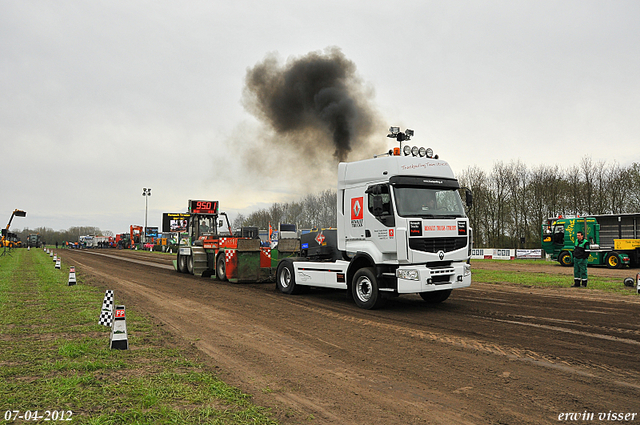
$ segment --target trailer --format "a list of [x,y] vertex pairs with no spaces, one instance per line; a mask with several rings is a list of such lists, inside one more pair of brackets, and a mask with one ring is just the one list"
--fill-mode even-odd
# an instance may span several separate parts
[[[412,129],[401,133],[399,127],[391,127],[389,137],[396,139],[401,145],[375,158],[338,165],[338,189],[336,203],[338,221],[336,229],[317,229],[299,237],[279,239],[276,248],[261,247],[259,237],[232,236],[223,239],[211,228],[217,218],[218,203],[211,201],[190,201],[189,239],[180,248],[174,264],[177,271],[238,281],[275,277],[277,290],[286,294],[300,294],[310,287],[343,289],[361,309],[381,308],[388,299],[402,294],[417,293],[428,303],[438,303],[446,300],[453,290],[468,287],[471,283],[471,269],[469,263],[472,247],[472,234],[465,208],[472,206],[472,193],[467,189],[461,188],[448,163],[440,159],[429,149],[401,144],[413,136]],[[460,191],[465,194],[465,205],[461,200]],[[203,226],[210,231],[202,231]]]
[[561,217],[547,219],[542,225],[541,233],[542,247],[552,260],[557,260],[562,266],[571,266],[573,262],[573,249],[575,245],[576,233],[582,231],[590,245],[588,265],[602,265],[611,268],[619,268],[623,266],[640,267],[640,213],[625,213],[621,214],[591,215],[582,217]]
[[[281,240],[277,248],[272,249],[268,246],[262,246],[258,229],[254,227],[245,227],[234,233],[224,212],[219,212],[219,202],[207,200],[188,200],[188,220],[186,237],[181,237],[176,259],[173,261],[174,267],[178,272],[207,277],[211,277],[234,283],[243,282],[253,282],[269,280],[280,256],[284,255],[289,256],[299,251],[299,240]],[[217,219],[223,215],[226,221],[226,231],[222,232],[217,229],[224,227],[224,221]]]

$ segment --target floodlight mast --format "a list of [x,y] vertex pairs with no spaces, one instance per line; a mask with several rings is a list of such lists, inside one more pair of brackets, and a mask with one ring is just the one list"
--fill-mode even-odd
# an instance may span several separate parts
[[410,140],[413,135],[414,137],[414,131],[410,129],[406,129],[404,133],[400,131],[400,127],[396,127],[392,126],[389,130],[390,134],[386,136],[390,138],[395,138],[400,144],[400,149],[402,152],[402,142]]

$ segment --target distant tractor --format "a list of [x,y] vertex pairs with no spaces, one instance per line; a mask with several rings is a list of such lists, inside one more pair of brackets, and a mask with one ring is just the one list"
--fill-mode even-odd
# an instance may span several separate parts
[[37,233],[33,234],[29,234],[27,240],[27,246],[29,247],[40,248],[42,245],[41,235]]

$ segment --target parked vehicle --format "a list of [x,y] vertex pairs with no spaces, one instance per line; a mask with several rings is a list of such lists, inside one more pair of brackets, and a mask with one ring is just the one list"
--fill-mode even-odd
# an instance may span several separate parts
[[576,233],[581,230],[590,244],[590,255],[588,259],[588,265],[605,265],[610,268],[619,268],[627,265],[633,267],[640,267],[640,213],[628,213],[626,214],[617,214],[597,215],[581,217],[561,217],[548,219],[542,226],[541,233],[542,247],[546,253],[550,255],[552,260],[557,260],[562,266],[571,266],[573,262],[573,249],[575,245]]
[[[388,136],[400,141],[400,146],[374,158],[338,165],[337,229],[320,229],[293,239],[280,239],[276,248],[261,247],[256,228],[254,234],[220,237],[217,232],[218,203],[213,201],[189,201],[189,211],[192,215],[189,225],[189,238],[179,252],[175,264],[178,271],[238,281],[275,276],[277,288],[283,293],[296,294],[310,287],[345,289],[359,307],[369,309],[381,308],[388,298],[409,293],[418,293],[426,302],[437,303],[446,300],[454,289],[468,287],[471,283],[470,259],[472,246],[472,233],[459,192],[460,187],[448,163],[438,158],[431,149],[402,146],[413,134],[412,129],[401,133],[398,127],[392,127]],[[472,207],[472,194],[465,190],[466,207]]]

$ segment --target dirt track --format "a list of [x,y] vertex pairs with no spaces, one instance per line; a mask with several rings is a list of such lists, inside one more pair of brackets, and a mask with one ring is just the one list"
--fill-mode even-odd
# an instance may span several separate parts
[[[384,310],[368,311],[358,309],[342,292],[317,290],[301,296],[287,296],[276,292],[274,284],[233,284],[175,273],[169,263],[173,257],[141,252],[108,250],[100,251],[59,251],[64,263],[76,265],[77,271],[84,279],[103,288],[115,290],[116,301],[147,312],[179,338],[196,346],[219,371],[220,378],[254,395],[257,403],[270,408],[282,423],[353,424],[523,424],[557,423],[560,412],[595,413],[595,424],[600,412],[638,413],[632,423],[640,423],[640,297],[607,294],[591,290],[565,288],[541,289],[473,283],[471,288],[455,291],[443,305],[427,306],[417,295],[395,298]],[[547,265],[549,272],[568,273],[568,269]]]

